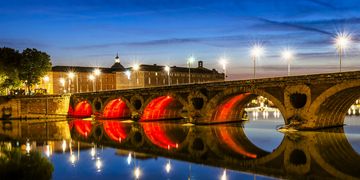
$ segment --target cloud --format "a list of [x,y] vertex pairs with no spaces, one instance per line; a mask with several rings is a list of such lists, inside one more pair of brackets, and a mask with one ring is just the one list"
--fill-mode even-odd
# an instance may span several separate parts
[[262,22],[262,24],[258,24],[253,26],[252,28],[256,28],[257,29],[261,28],[265,29],[272,28],[277,28],[280,30],[287,30],[292,29],[304,31],[313,32],[332,36],[333,34],[333,33],[320,29],[303,25],[302,23],[290,22],[282,22],[268,19],[264,18],[255,18],[258,20],[261,22]]

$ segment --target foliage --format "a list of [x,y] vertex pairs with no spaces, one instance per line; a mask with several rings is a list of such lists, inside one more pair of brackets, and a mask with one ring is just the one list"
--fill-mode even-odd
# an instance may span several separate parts
[[51,69],[51,65],[50,56],[44,52],[39,51],[33,48],[34,49],[26,48],[21,54],[16,50],[9,48],[5,47],[0,49],[0,93],[5,91],[5,89],[13,90],[19,88],[23,82],[28,88],[29,92],[31,87],[36,84],[40,82],[41,78]]
[[54,169],[52,165],[47,158],[43,157],[39,152],[31,152],[28,154],[24,154],[18,149],[14,149],[10,150],[3,150],[0,155],[0,175],[1,179],[51,179],[52,173]]
[[5,48],[0,48],[0,91],[4,91],[6,88],[11,89],[9,90],[18,88],[21,84],[21,83],[18,76],[18,68],[20,64],[21,56],[21,54],[17,51],[13,49],[4,47]]

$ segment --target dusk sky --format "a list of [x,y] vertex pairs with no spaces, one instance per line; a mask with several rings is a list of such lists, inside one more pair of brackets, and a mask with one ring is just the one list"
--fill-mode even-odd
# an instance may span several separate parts
[[343,70],[360,70],[360,46],[358,41],[360,30],[360,5],[359,0],[226,0],[200,0],[196,1],[186,0],[11,0],[0,0],[0,45],[21,50],[28,47],[35,48],[46,52],[51,56],[53,65],[100,66],[104,67],[111,66],[114,62],[114,58],[118,52],[122,63],[125,67],[130,66],[134,63],[186,66],[186,59],[192,54],[199,60],[203,60],[206,67],[223,72],[218,62],[220,57],[226,56],[229,62],[228,72],[231,79],[252,77],[252,62],[249,53],[251,46],[256,43],[262,43],[266,51],[265,56],[258,60],[256,66],[259,77],[286,75],[287,71],[287,64],[279,56],[280,51],[286,47],[290,47],[297,53],[292,65],[292,74],[298,74],[328,72],[338,72],[339,60],[332,41],[337,32],[345,31],[351,33],[353,43],[346,53],[343,62]]

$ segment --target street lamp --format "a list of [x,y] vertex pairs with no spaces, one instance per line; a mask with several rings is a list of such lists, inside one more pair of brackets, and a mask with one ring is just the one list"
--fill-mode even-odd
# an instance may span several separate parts
[[225,58],[221,58],[219,64],[220,62],[220,66],[221,65],[224,72],[224,79],[225,81],[227,76],[226,67],[227,63],[228,63],[226,59]]
[[100,82],[100,91],[102,91],[102,79],[100,75],[101,75],[101,70],[98,68],[96,68],[96,70],[95,68],[93,72],[95,76],[99,76]]
[[188,59],[187,62],[189,70],[189,83],[191,83],[191,64],[195,62],[195,58],[192,54]]
[[139,85],[138,72],[140,68],[139,64],[134,64],[133,67],[134,72],[135,70],[136,82],[137,87]]
[[170,78],[170,67],[169,66],[165,66],[164,69],[167,73],[168,77],[168,85],[170,86],[171,85]]
[[93,87],[93,91],[97,91],[95,89],[96,85],[95,87],[96,80],[95,82],[95,76],[92,74],[91,73],[88,77],[89,80],[92,81]]
[[282,60],[283,58],[288,64],[288,76],[290,76],[290,66],[292,59],[293,61],[294,56],[293,51],[287,48],[288,49],[283,50],[281,53]]
[[339,70],[341,73],[342,63],[342,58],[343,52],[344,52],[346,48],[348,48],[351,42],[351,35],[349,33],[343,32],[339,32],[341,33],[338,33],[334,40],[335,45],[337,50],[338,50],[339,56]]
[[69,85],[68,89],[70,94],[71,92],[71,82],[74,77],[75,77],[75,73],[70,71],[71,72],[68,72],[69,83],[68,87]]
[[256,44],[256,46],[255,44],[251,50],[251,56],[253,59],[254,69],[253,67],[254,71],[253,77],[255,78],[256,76],[256,59],[259,59],[264,53],[264,49],[260,44]]

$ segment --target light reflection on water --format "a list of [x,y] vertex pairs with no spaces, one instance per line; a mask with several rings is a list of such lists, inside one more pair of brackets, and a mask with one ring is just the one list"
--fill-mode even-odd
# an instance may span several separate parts
[[[94,137],[89,134],[84,135],[77,139],[73,135],[71,141],[66,133],[60,132],[54,133],[66,138],[56,138],[56,135],[52,135],[50,139],[54,139],[48,143],[44,143],[44,140],[37,141],[34,145],[34,140],[40,138],[31,134],[26,134],[24,130],[29,128],[23,127],[23,134],[28,137],[20,137],[23,139],[29,139],[31,146],[31,151],[37,150],[42,152],[54,165],[53,179],[136,179],[136,175],[141,179],[220,179],[226,176],[227,179],[272,179],[274,178],[253,174],[250,168],[250,172],[243,172],[215,166],[227,165],[220,155],[218,163],[210,161],[211,166],[187,162],[186,157],[181,157],[185,154],[176,155],[171,159],[171,153],[167,153],[163,155],[158,153],[149,153],[153,155],[142,153],[145,146],[140,146],[135,149],[125,150],[126,148],[119,149],[115,146],[122,144],[122,141],[107,141],[108,146],[102,145],[101,141],[93,143],[90,139]],[[276,118],[269,116],[266,120],[259,117],[254,121],[250,114],[249,121],[242,125],[235,124],[192,127],[182,127],[188,129],[182,132],[189,132],[196,131],[208,136],[210,131],[217,133],[209,135],[221,135],[226,138],[221,132],[221,130],[226,130],[232,133],[227,135],[241,135],[241,131],[235,130],[244,126],[243,131],[246,137],[251,143],[265,152],[271,153],[277,149],[283,141],[285,137],[283,133],[276,131],[277,126],[284,124],[282,117]],[[347,116],[345,123],[349,125],[344,126],[345,135],[352,147],[356,150],[359,157],[360,147],[360,116]],[[217,144],[215,149],[224,148],[224,153],[233,153],[239,151],[239,146],[234,146],[233,142],[244,142],[243,139],[234,139],[228,144]],[[166,152],[166,148],[158,147],[163,150],[156,150],[155,146],[150,147],[147,151],[152,152]],[[176,130],[176,134],[180,132],[175,125],[165,125],[169,129]],[[20,144],[24,144],[28,141],[20,140]],[[131,126],[134,124],[129,123],[124,126]],[[259,151],[253,148],[249,148],[255,152]],[[224,159],[230,154],[224,154]],[[241,156],[233,156],[233,158],[238,158]],[[194,158],[192,162],[198,162]],[[313,136],[310,132],[309,138]],[[204,159],[203,164],[208,160]],[[142,126],[136,126],[137,129]],[[39,131],[44,129],[40,127]],[[318,134],[313,137],[319,137]],[[131,158],[129,162],[129,153]],[[220,131],[216,130],[220,127]],[[259,173],[263,174],[260,170]]]

